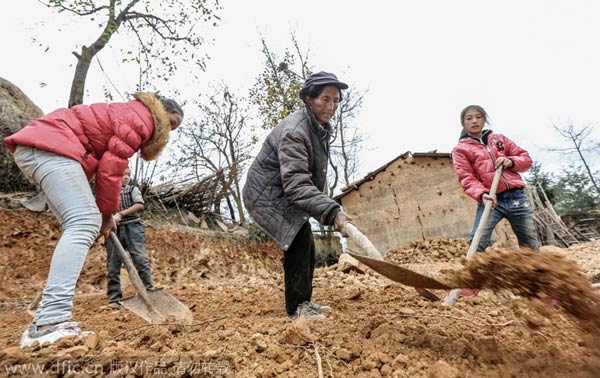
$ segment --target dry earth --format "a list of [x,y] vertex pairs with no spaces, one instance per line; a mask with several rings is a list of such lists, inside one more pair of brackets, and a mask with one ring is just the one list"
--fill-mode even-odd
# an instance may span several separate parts
[[[334,309],[324,322],[292,323],[284,316],[281,253],[273,243],[262,244],[184,229],[147,228],[147,243],[156,282],[189,306],[194,314],[194,325],[188,326],[179,324],[149,325],[126,310],[115,311],[105,307],[105,250],[99,242],[90,251],[77,288],[74,317],[84,329],[95,330],[97,335],[81,340],[68,340],[49,347],[20,350],[17,345],[20,335],[31,319],[24,309],[43,286],[53,248],[61,231],[51,214],[31,214],[23,210],[0,210],[0,376],[76,377],[99,376],[126,377],[150,376],[157,377],[317,377],[321,366],[323,377],[595,377],[600,368],[597,345],[588,338],[594,327],[578,320],[561,305],[540,305],[540,301],[516,297],[504,289],[484,290],[479,297],[462,298],[452,309],[423,299],[412,289],[400,286],[370,271],[365,274],[339,272],[335,266],[317,269],[313,299]],[[441,270],[459,267],[466,250],[465,241],[439,239],[418,242],[390,253],[387,260],[433,276],[443,277]],[[565,250],[551,249],[554,253],[575,261],[588,280],[600,271],[600,242],[596,241]],[[594,309],[593,294],[587,307]]]

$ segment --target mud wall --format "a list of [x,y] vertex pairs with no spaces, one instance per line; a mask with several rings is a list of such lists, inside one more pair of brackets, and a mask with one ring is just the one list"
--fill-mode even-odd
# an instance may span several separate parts
[[[373,177],[373,180],[365,182],[356,190],[350,192],[340,200],[345,211],[352,215],[358,228],[371,240],[380,251],[386,252],[416,240],[446,236],[454,238],[468,238],[473,224],[476,206],[476,202],[465,194],[457,181],[450,158],[412,157],[399,159]],[[511,246],[512,233],[508,224],[503,221],[497,228],[493,238]]]

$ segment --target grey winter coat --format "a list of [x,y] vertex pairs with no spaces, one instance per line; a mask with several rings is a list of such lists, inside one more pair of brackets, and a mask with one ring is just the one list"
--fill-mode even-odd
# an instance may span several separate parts
[[256,223],[272,238],[276,241],[283,250],[287,250],[302,226],[312,216],[324,225],[330,225],[340,209],[339,204],[323,193],[326,177],[329,155],[329,141],[331,126],[327,124],[323,126],[319,124],[310,108],[305,108],[289,115],[280,122],[267,137],[259,153],[250,167],[243,193],[245,206]]

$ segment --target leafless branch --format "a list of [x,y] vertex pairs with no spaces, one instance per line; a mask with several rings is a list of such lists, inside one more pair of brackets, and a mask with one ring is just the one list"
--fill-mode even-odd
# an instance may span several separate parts
[[[109,5],[102,6],[83,11],[80,11],[65,5],[61,2],[54,2],[54,5],[40,0],[37,0],[43,5],[51,8],[54,7],[59,9],[59,12],[64,11],[70,12],[79,16],[88,16],[96,13],[104,9],[110,9]],[[112,4],[115,1],[111,1]]]

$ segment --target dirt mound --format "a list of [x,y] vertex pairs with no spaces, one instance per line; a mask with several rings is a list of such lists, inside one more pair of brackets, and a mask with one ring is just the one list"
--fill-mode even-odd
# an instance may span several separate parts
[[[146,247],[152,266],[153,279],[158,286],[184,287],[198,282],[203,279],[226,278],[246,274],[264,279],[278,279],[282,272],[281,260],[282,254],[279,248],[273,243],[258,243],[243,239],[231,239],[188,228],[186,232],[175,232],[167,228],[156,228],[146,227]],[[59,224],[49,212],[35,213],[24,210],[9,210],[1,209],[0,216],[0,302],[10,299],[33,297],[44,285],[53,251],[62,232]],[[101,237],[90,249],[77,286],[77,294],[88,294],[96,291],[104,290],[106,282],[106,251]],[[26,305],[28,300],[24,299],[18,306]]]
[[409,263],[448,262],[458,262],[461,258],[465,257],[468,247],[467,241],[463,239],[441,238],[414,241],[409,246],[389,251],[386,256],[386,260],[392,263],[400,265]]

